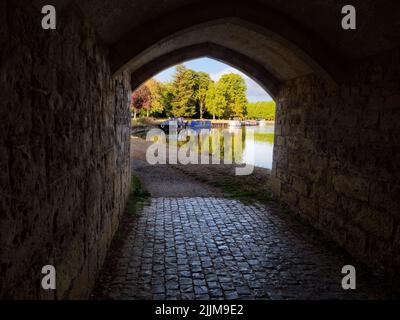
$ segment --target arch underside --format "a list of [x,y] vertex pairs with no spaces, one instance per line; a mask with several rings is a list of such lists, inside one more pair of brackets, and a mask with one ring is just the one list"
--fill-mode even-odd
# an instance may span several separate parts
[[169,67],[195,58],[206,57],[212,58],[228,64],[245,73],[260,85],[271,97],[275,98],[278,92],[281,82],[260,65],[249,58],[233,50],[208,42],[190,46],[175,50],[160,56],[135,70],[131,75],[131,80],[132,90],[134,90],[147,80],[159,72]]
[[[260,17],[256,7],[250,8],[236,4],[229,7],[214,5],[210,15],[210,7],[206,11],[201,7],[197,9],[192,6],[189,13],[188,8],[176,11],[173,16],[168,15],[153,22],[136,28],[130,32],[111,48],[111,65],[114,73],[128,69],[132,76],[132,88],[136,87],[155,74],[175,64],[196,58],[207,56],[224,62],[231,65],[245,73],[258,83],[272,96],[276,96],[281,84],[289,80],[309,74],[316,73],[331,83],[339,83],[343,75],[341,58],[323,44],[324,43],[286,18],[279,15],[274,16],[274,11]],[[146,37],[140,37],[141,28],[151,30]],[[157,28],[160,24],[164,28]]]

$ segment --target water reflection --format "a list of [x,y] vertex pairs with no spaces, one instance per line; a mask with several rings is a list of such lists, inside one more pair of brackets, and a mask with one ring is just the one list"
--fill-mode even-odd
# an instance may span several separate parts
[[[243,127],[235,130],[242,130],[242,137],[244,137],[244,144],[241,156],[235,153],[235,157],[239,156],[244,164],[252,164],[257,167],[272,169],[273,148],[274,140],[274,125],[269,125],[264,126],[260,127],[256,126]],[[251,130],[252,134],[249,134]],[[217,129],[220,130],[225,130],[223,129]]]
[[[225,163],[230,163],[232,162],[249,164],[263,168],[272,169],[273,148],[274,138],[274,125],[267,125],[265,126],[254,126],[227,128],[202,129],[201,131],[210,141],[210,154],[219,151],[220,156],[225,159]],[[177,140],[180,140],[186,143],[186,135]],[[205,151],[203,147],[198,147],[196,148],[201,154],[201,150]],[[200,132],[200,130],[195,130],[195,132]]]
[[[207,161],[199,163],[209,163],[208,157],[212,156],[212,163],[223,163],[228,164],[237,163],[252,165],[263,168],[272,169],[273,148],[274,138],[274,124],[262,126],[249,126],[228,128],[196,129],[186,129],[179,132],[172,133],[160,140],[166,142],[169,148],[176,146],[183,155],[190,155],[189,149],[200,155],[206,155]],[[151,141],[160,141],[159,133],[150,138]]]

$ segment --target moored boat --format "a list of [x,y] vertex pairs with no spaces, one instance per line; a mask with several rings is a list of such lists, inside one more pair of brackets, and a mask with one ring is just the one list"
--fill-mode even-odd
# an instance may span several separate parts
[[229,127],[240,127],[242,124],[240,120],[233,120],[229,121]]
[[180,117],[181,118],[171,118],[168,120],[160,123],[159,126],[164,132],[168,132],[174,129],[174,130],[179,131],[185,128],[185,123],[184,119]]
[[212,122],[208,120],[193,120],[185,127],[192,129],[204,129],[202,128],[208,129],[212,128]]
[[246,120],[244,123],[245,126],[257,126],[258,124],[259,123],[255,120]]

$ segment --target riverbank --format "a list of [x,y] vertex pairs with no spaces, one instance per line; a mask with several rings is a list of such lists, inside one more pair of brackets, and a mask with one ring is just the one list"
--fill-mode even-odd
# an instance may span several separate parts
[[152,144],[139,137],[132,137],[132,144],[131,153],[134,173],[140,178],[152,196],[197,196],[222,195],[226,197],[239,199],[243,201],[252,201],[267,202],[271,200],[270,176],[270,170],[262,168],[254,168],[253,173],[247,176],[236,176],[235,171],[236,165],[221,164],[217,165],[193,164],[184,165],[180,164],[174,165],[149,165],[146,160],[146,150]]
[[[148,131],[155,128],[159,128],[160,123],[169,120],[166,118],[139,118],[141,119],[132,120],[131,127],[131,131],[132,135],[142,137],[140,138],[145,138]],[[212,126],[217,127],[228,127],[231,120],[218,120],[202,119],[204,120],[211,121]],[[272,120],[265,120],[264,123],[266,125],[274,125],[276,121]],[[189,120],[199,120],[197,119],[186,119]]]
[[[169,120],[169,118],[155,118],[149,117],[151,118],[142,118],[132,119],[132,125],[139,125],[144,124],[153,125],[157,125],[161,123],[162,122]],[[228,123],[233,120],[225,119],[215,119],[217,120],[209,119],[198,119],[186,118],[186,120],[197,120],[195,121],[202,120],[211,121],[212,124],[228,124]],[[263,120],[265,123],[270,124],[274,124],[276,120]]]

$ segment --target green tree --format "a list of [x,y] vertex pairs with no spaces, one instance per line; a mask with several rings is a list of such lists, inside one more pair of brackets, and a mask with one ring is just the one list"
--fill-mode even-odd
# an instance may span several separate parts
[[227,105],[226,102],[225,96],[221,86],[219,86],[218,82],[216,85],[212,80],[209,84],[208,90],[206,94],[206,98],[205,105],[206,110],[212,115],[214,120],[217,116],[219,118],[223,115]]
[[154,79],[149,79],[145,84],[148,88],[150,91],[151,99],[150,106],[150,110],[151,114],[155,115],[160,114],[164,111],[164,105],[162,99],[162,84],[156,80]]
[[231,117],[235,117],[244,118],[246,111],[247,100],[246,95],[246,90],[247,90],[245,81],[242,76],[237,74],[231,73],[222,76],[218,82],[217,86],[220,87],[224,95],[226,102],[226,106],[224,114],[224,117],[228,118]]
[[209,74],[204,72],[197,72],[197,79],[198,83],[197,88],[198,90],[196,95],[199,108],[199,118],[202,119],[205,111],[207,93],[211,82],[212,82],[211,78]]
[[172,84],[172,88],[173,98],[171,102],[172,109],[171,114],[177,117],[183,116],[184,117],[189,117],[193,116],[196,112],[196,98],[197,78],[196,73],[192,70],[187,69],[184,65],[178,65],[176,68],[176,72],[174,76]]
[[260,102],[248,103],[247,108],[247,117],[255,119],[256,118],[262,118],[266,120],[275,120],[276,105],[274,101],[258,101]]
[[171,83],[166,82],[161,84],[161,102],[163,106],[164,112],[163,110],[163,114],[169,117],[172,116],[172,102],[174,97],[173,92],[173,88]]

